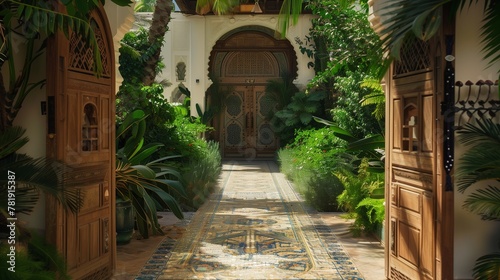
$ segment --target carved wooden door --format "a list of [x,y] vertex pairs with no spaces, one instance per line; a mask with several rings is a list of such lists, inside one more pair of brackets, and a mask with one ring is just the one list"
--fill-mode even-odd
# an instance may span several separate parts
[[443,164],[443,120],[440,114],[440,103],[443,97],[444,47],[443,41],[439,35],[436,40],[425,42],[416,40],[403,45],[401,62],[395,62],[387,78],[387,124],[389,132],[386,147],[386,223],[387,227],[386,274],[388,279],[408,280],[421,279],[446,279],[452,272],[453,265],[451,248],[453,244],[452,227],[453,205],[449,198],[451,194],[445,191]]
[[101,78],[96,77],[93,71],[94,63],[93,52],[82,38],[74,33],[70,34],[69,39],[60,34],[53,39],[49,47],[48,60],[48,100],[49,106],[47,150],[48,155],[65,163],[65,179],[78,188],[83,199],[83,205],[76,214],[66,211],[50,200],[47,205],[47,236],[65,256],[69,273],[73,279],[109,279],[112,275],[115,260],[114,191],[114,119],[114,62],[112,38],[104,11],[99,9],[93,12],[90,23],[95,33],[102,61],[103,71]]
[[273,108],[272,102],[265,98],[265,86],[261,85],[241,85],[233,87],[230,94],[225,97],[222,137],[224,145],[224,157],[244,157],[248,159],[254,158],[269,157],[273,156],[278,144],[276,137],[267,118],[268,114]]

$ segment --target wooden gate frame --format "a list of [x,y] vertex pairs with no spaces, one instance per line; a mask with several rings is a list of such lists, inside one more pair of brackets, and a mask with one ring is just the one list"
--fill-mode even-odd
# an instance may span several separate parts
[[[46,65],[47,69],[47,91],[48,118],[46,141],[47,157],[64,162],[65,146],[56,143],[66,143],[67,133],[59,118],[64,114],[66,109],[56,95],[66,92],[66,84],[69,55],[69,40],[61,31],[51,37],[48,41]],[[46,209],[45,213],[46,225],[46,239],[49,243],[54,244],[57,249],[66,259],[67,229],[67,220],[68,212],[53,198],[46,196]],[[112,106],[111,117],[106,128],[112,140],[109,144],[110,155],[109,162],[110,166],[109,173],[109,202],[111,210],[109,228],[109,246],[110,260],[108,273],[113,273],[116,265],[116,247],[115,198],[116,194],[115,185],[115,131],[114,106]],[[109,68],[108,76],[110,89],[110,103],[115,104],[115,58],[113,38],[108,19],[103,6],[99,5],[92,13],[92,18],[98,19],[101,24],[101,29],[108,53],[107,53]],[[90,179],[96,171],[94,166],[89,169],[84,167],[78,170],[71,170]],[[90,82],[100,80],[95,76],[87,75],[86,79]],[[99,272],[92,275],[93,271],[88,271],[85,275],[94,276],[101,276]],[[102,275],[102,277],[111,277],[111,275]]]
[[[433,68],[432,72],[434,76],[434,102],[433,115],[436,117],[435,122],[435,130],[433,134],[435,138],[434,144],[434,163],[437,169],[432,179],[434,183],[436,192],[435,196],[436,202],[434,206],[435,215],[434,220],[435,239],[434,243],[436,247],[435,252],[435,279],[453,279],[454,253],[454,193],[447,185],[447,176],[445,168],[445,129],[445,113],[442,107],[446,90],[446,85],[445,68],[453,65],[445,61],[445,56],[454,54],[453,47],[449,48],[445,38],[453,37],[455,30],[454,19],[449,19],[444,12],[443,26],[442,31],[438,33],[434,39],[439,47],[440,53],[430,52]],[[391,234],[389,224],[391,220],[390,213],[387,209],[391,207],[391,181],[394,175],[391,169],[391,164],[392,160],[391,156],[393,125],[389,117],[393,109],[390,103],[391,99],[391,89],[394,83],[392,76],[393,64],[390,69],[386,74],[383,80],[382,85],[386,94],[386,124],[387,136],[385,149],[388,156],[385,163],[386,201],[386,218],[385,237],[386,235],[385,257],[386,279],[408,279],[406,275],[401,275],[391,278],[391,274],[389,260],[391,252]],[[377,23],[377,29],[380,27],[378,19],[372,19],[372,24]]]

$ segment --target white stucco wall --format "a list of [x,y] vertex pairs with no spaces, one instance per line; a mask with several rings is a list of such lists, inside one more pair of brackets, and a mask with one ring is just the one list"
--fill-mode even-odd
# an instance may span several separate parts
[[[472,214],[463,209],[462,205],[467,196],[473,192],[478,187],[485,187],[486,183],[481,186],[473,186],[463,194],[459,192],[455,192],[455,211],[454,266],[454,275],[455,279],[472,279],[472,269],[477,258],[481,256],[495,251],[499,251],[500,222],[492,222],[482,221],[478,215]],[[464,82],[469,80],[475,83],[479,80],[489,80],[494,81],[498,79],[498,69],[500,69],[500,61],[488,68],[488,63],[482,60],[483,56],[481,49],[480,41],[482,12],[484,5],[481,1],[470,9],[465,9],[458,17],[456,23],[456,41],[455,56],[456,80]],[[458,159],[463,151],[462,147],[456,145],[455,158]],[[498,97],[498,91],[493,95]],[[494,184],[499,182],[490,182]]]
[[[162,53],[166,67],[159,76],[170,81],[173,85],[165,89],[165,97],[170,100],[173,92],[180,82],[176,80],[175,68],[178,62],[182,61],[186,63],[186,79],[183,83],[191,92],[191,104],[199,104],[203,109],[205,92],[211,83],[208,77],[208,68],[210,52],[215,44],[223,35],[232,30],[247,25],[254,25],[263,26],[275,30],[278,15],[236,15],[214,16],[188,16],[178,13],[173,13],[169,29],[165,37],[165,43]],[[302,55],[295,41],[296,36],[302,39],[309,33],[311,15],[302,15],[297,25],[290,28],[289,32],[286,37],[294,47],[296,52],[298,65],[298,76],[295,83],[300,86],[305,86],[309,80],[314,77],[314,70],[306,68],[309,60],[306,55]],[[192,114],[196,116],[195,106],[191,106]]]
[[[30,93],[23,103],[21,108],[14,122],[14,126],[23,126],[26,130],[25,135],[31,140],[17,152],[26,154],[34,158],[44,157],[46,154],[46,124],[47,120],[46,116],[41,114],[41,102],[46,100],[46,95],[45,88],[40,89],[39,87]],[[18,214],[19,221],[23,222],[28,227],[43,233],[45,226],[45,200],[43,195],[30,215]],[[30,82],[37,82],[45,78],[46,71],[45,64],[45,53],[36,60],[32,67]],[[16,63],[17,71],[20,71],[22,66],[21,60],[16,59]],[[24,42],[19,38],[19,51],[24,49]],[[17,53],[19,59],[25,55],[20,51]]]

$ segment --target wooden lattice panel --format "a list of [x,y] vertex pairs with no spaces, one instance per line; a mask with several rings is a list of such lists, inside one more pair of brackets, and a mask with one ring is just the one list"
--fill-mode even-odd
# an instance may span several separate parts
[[110,271],[109,267],[104,267],[100,269],[88,274],[84,276],[81,280],[105,280],[110,279],[111,274]]
[[[69,67],[76,71],[94,72],[94,52],[83,37],[73,32],[70,39],[70,57],[69,59],[70,63]],[[101,56],[101,60],[103,71],[101,75],[109,77],[110,75],[110,68],[109,55],[107,51],[106,44],[103,37],[101,30],[94,20],[91,21],[92,28],[94,32],[97,44]]]
[[406,275],[395,268],[393,267],[391,267],[390,272],[390,279],[393,280],[413,280],[407,276]]
[[266,52],[236,52],[228,59],[225,76],[228,77],[260,77],[264,76],[271,77],[277,77],[279,73],[278,72],[275,66],[276,64],[275,60],[270,53]]
[[428,41],[424,41],[416,39],[410,39],[403,43],[400,52],[400,60],[395,61],[394,66],[394,76],[410,74],[414,72],[418,72],[422,71],[427,70],[431,67],[430,54],[430,45]]

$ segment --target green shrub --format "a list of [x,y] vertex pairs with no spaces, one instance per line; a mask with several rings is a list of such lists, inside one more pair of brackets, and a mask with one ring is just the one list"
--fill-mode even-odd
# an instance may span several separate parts
[[334,172],[345,163],[344,157],[346,142],[334,136],[330,128],[326,128],[305,130],[297,132],[294,142],[279,151],[278,156],[280,162],[281,170],[289,179],[293,181],[297,189],[304,197],[309,204],[320,211],[337,211],[338,209],[336,198],[344,189],[342,184]]
[[337,198],[339,204],[342,210],[353,214],[355,221],[352,229],[355,234],[362,232],[373,232],[384,219],[384,213],[383,199],[370,198],[372,191],[384,186],[383,173],[373,173],[367,172],[368,164],[368,159],[363,159],[356,173],[346,169],[339,170],[336,174],[345,187],[344,191]]
[[369,76],[362,74],[359,72],[348,72],[346,76],[337,78],[335,88],[338,92],[338,95],[336,105],[331,111],[333,122],[337,124],[342,128],[350,132],[355,138],[362,138],[367,135],[376,134],[383,132],[383,126],[382,122],[378,122],[373,113],[376,105],[361,106],[362,99],[373,92],[373,90],[367,87],[363,87],[361,86],[364,80],[369,79]]
[[324,92],[315,92],[311,93],[297,92],[291,97],[290,103],[285,104],[284,108],[274,113],[274,114],[270,121],[272,128],[277,134],[282,144],[287,144],[293,141],[294,135],[294,131],[298,129],[309,129],[315,126],[319,126],[313,120],[313,116],[323,115],[323,101],[326,95]]
[[185,172],[183,172],[183,180],[186,187],[187,188],[188,198],[185,202],[186,205],[195,209],[201,206],[213,191],[215,187],[221,171],[221,156],[218,142],[208,141],[206,146],[206,150],[202,153],[200,158],[196,159],[191,159],[185,167]]

